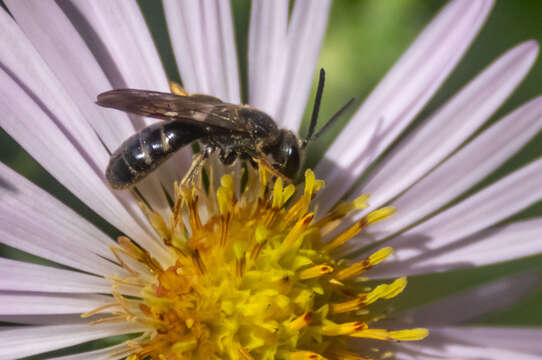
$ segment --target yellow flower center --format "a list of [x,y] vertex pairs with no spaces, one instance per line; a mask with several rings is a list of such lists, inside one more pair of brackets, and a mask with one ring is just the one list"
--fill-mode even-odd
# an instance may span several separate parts
[[[310,170],[306,171],[304,193],[296,195],[296,188],[292,184],[285,186],[280,178],[272,182],[267,171],[248,169],[245,177],[224,175],[218,187],[211,182],[207,188],[200,184],[187,189],[176,185],[173,209],[169,219],[164,219],[147,208],[148,217],[156,231],[174,255],[172,264],[162,264],[123,236],[119,240],[119,247],[112,249],[122,265],[132,276],[113,280],[115,303],[111,305],[120,308],[113,317],[97,320],[94,324],[106,321],[137,321],[149,329],[136,340],[130,341],[129,360],[142,359],[174,360],[189,359],[281,359],[290,360],[313,359],[369,359],[348,350],[349,338],[363,338],[392,341],[418,340],[427,336],[427,329],[417,329],[390,331],[372,326],[383,314],[370,312],[371,304],[397,296],[406,287],[406,277],[370,289],[360,278],[361,274],[385,259],[393,250],[388,247],[382,248],[363,260],[353,263],[334,256],[338,249],[366,227],[393,214],[394,208],[388,207],[374,211],[343,232],[333,235],[343,217],[366,207],[368,196],[362,195],[354,201],[338,205],[331,212],[317,220],[311,209],[311,200],[324,185]],[[140,297],[121,295],[121,289],[127,286],[140,288]],[[87,316],[109,311],[109,306],[90,312]],[[128,265],[135,259],[141,266]]]

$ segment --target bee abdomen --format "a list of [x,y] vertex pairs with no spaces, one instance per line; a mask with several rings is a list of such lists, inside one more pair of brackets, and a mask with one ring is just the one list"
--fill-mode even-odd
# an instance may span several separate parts
[[111,156],[106,172],[106,177],[111,186],[116,189],[126,188],[133,185],[139,181],[165,161],[176,151],[182,147],[205,135],[204,131],[199,126],[192,126],[185,124],[180,124],[174,121],[168,122],[158,122],[147,127],[125,140]]

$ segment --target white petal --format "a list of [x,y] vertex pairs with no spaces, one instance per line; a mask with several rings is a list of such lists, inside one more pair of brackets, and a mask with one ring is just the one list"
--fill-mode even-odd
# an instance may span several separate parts
[[[488,118],[501,106],[504,101],[514,90],[534,63],[538,52],[538,45],[533,40],[520,45],[509,51],[496,61],[432,116],[397,148],[371,178],[368,182],[357,189],[356,194],[362,191],[371,194],[371,208],[377,208],[404,191],[444,160],[485,123]],[[532,136],[536,133],[540,125],[528,127],[534,122],[540,119],[540,105],[530,108],[514,116],[512,120],[506,121],[525,135],[518,140],[506,135],[508,131],[501,125],[498,132],[493,131],[493,138],[490,142],[486,134],[486,145],[495,144],[494,151],[506,144],[511,151],[504,154],[511,155]],[[472,168],[481,165],[472,159],[466,164],[473,164]],[[462,175],[469,174],[468,168],[461,171]],[[535,133],[524,133],[524,131],[532,131],[534,127]],[[530,115],[524,122],[521,117]],[[512,121],[518,119],[519,125]],[[480,145],[475,150],[480,151]],[[481,180],[479,174],[476,180]],[[486,170],[485,175],[491,171]]]
[[397,318],[403,318],[409,323],[409,327],[425,327],[448,326],[463,323],[482,315],[506,308],[516,303],[527,294],[533,292],[539,280],[539,275],[531,273],[528,273],[510,277],[495,281],[464,291],[459,294],[450,296],[413,309],[401,314],[397,314]]
[[[89,2],[85,0],[75,0],[71,2],[61,2],[59,5],[76,28],[105,73],[113,88],[133,88],[169,92],[169,86],[162,64],[150,33],[136,1],[112,1],[102,0]],[[191,157],[191,152],[188,148],[179,151],[175,156],[156,170],[155,174],[163,185],[171,194],[173,181],[188,168]],[[152,184],[152,189],[147,189],[148,184],[142,184],[145,197],[155,201],[152,195],[158,196],[161,192],[152,193],[156,188],[156,184]],[[138,128],[144,125],[148,125],[157,120],[147,118],[143,120],[136,116],[130,116],[138,122]],[[160,208],[164,207],[163,199],[160,195]],[[109,114],[115,111],[107,110]]]
[[112,224],[156,253],[157,258],[166,259],[166,255],[162,245],[150,236],[151,232],[145,218],[129,194],[119,192],[117,196],[122,199],[122,203],[114,196],[106,185],[103,174],[109,156],[93,130],[85,120],[64,89],[10,17],[1,9],[0,14],[0,43],[11,51],[0,53],[0,62],[5,68],[0,73],[0,81],[2,82],[0,108],[3,114],[0,123],[7,132],[59,181],[97,213],[102,216]]
[[74,0],[70,2],[60,2],[60,6],[76,27],[105,72],[108,78],[115,88],[127,88],[146,89],[160,91],[169,91],[168,83],[157,51],[150,33],[136,1],[114,1],[102,0],[96,1]]
[[144,330],[136,324],[126,323],[120,324],[102,324],[99,326],[90,326],[87,324],[44,326],[30,326],[0,331],[0,342],[3,346],[0,356],[0,360],[10,360],[14,359],[50,351],[106,337],[129,333],[133,333]]
[[458,241],[448,247],[431,251],[426,251],[419,255],[404,262],[395,262],[382,265],[382,269],[375,269],[373,276],[395,276],[400,272],[401,276],[445,271],[467,267],[480,266],[515,259],[540,253],[542,252],[542,244],[540,240],[540,234],[542,234],[542,219],[534,219],[488,229]]
[[[107,146],[112,151],[128,136],[134,133],[134,128],[126,116],[119,112],[115,112],[108,116],[104,115],[104,110],[95,104],[96,95],[110,89],[111,85],[94,57],[75,29],[55,2],[34,2],[25,0],[17,1],[7,0],[6,4],[20,27],[52,71],[66,89],[74,101]],[[108,117],[112,121],[105,121]]]
[[184,87],[191,93],[198,93],[211,94],[231,103],[240,103],[239,78],[232,19],[230,3],[216,0],[207,0],[199,2],[168,0],[163,3],[173,48],[177,61]]
[[427,221],[408,230],[399,236],[389,241],[388,244],[396,249],[394,256],[394,261],[403,261],[432,250],[448,250],[447,246],[452,246],[457,241],[489,227],[507,218],[542,198],[542,187],[540,187],[540,175],[542,171],[542,158],[526,166],[478,192],[465,200],[435,216]]
[[[95,105],[96,96],[100,93],[109,90],[113,87],[89,49],[68,19],[55,2],[11,1],[6,2],[19,25],[71,97],[85,119],[96,132],[111,153],[128,137],[135,133],[135,129],[127,115],[121,112],[108,110]],[[139,188],[147,201],[158,211],[169,210],[168,202],[157,179],[146,181],[146,187]]]
[[301,122],[310,91],[313,77],[320,49],[327,25],[328,16],[331,2],[327,0],[314,1],[308,0],[301,0],[295,2],[288,28],[287,38],[282,50],[285,55],[275,60],[278,64],[275,68],[276,73],[269,73],[272,79],[263,96],[269,105],[269,113],[281,126],[297,131]]
[[25,292],[12,292],[0,291],[0,302],[2,305],[0,308],[0,314],[5,315],[28,315],[51,314],[80,314],[88,312],[97,308],[113,302],[113,298],[106,296],[90,294],[61,294],[47,293]]
[[320,201],[323,209],[329,208],[344,194],[373,160],[386,149],[420,111],[441,85],[463,55],[483,24],[493,4],[493,0],[483,1],[455,0],[445,7],[403,55],[368,98],[329,149],[325,159],[316,168],[316,174],[327,182],[327,189]]
[[248,79],[249,103],[255,107],[271,114],[273,110],[271,102],[269,87],[274,87],[277,80],[277,75],[283,70],[286,54],[284,50],[284,46],[287,40],[288,13],[289,1],[287,0],[268,1],[262,0],[256,0],[251,3],[251,11],[249,35],[248,58]]
[[[39,105],[47,115],[59,123],[65,133],[69,133],[72,137],[71,141],[75,146],[79,146],[78,152],[87,157],[95,172],[105,168],[108,158],[108,154],[93,131],[57,79],[10,16],[3,9],[0,13],[0,27],[2,31],[0,35],[0,45],[11,50],[0,53],[0,60],[3,70],[7,75],[2,76],[15,80],[25,93],[39,100]],[[6,79],[2,84],[6,84],[8,89],[12,87]],[[9,93],[5,90],[7,98]],[[9,96],[6,100],[10,100]]]
[[393,201],[393,205],[399,209],[398,215],[387,221],[376,224],[372,229],[383,233],[392,234],[431,214],[480,181],[493,171],[529,141],[542,128],[542,96],[524,105],[507,116],[485,131],[449,159],[407,191],[404,195]]
[[70,293],[106,293],[111,291],[111,282],[102,278],[82,273],[40,265],[0,258],[0,273],[2,276],[0,279],[0,290],[24,291]]
[[114,259],[108,247],[114,243],[104,234],[63,204],[4,165],[0,163],[0,196],[4,199],[0,203],[0,218],[3,225],[0,229],[1,237],[1,242],[24,251],[76,268],[102,275],[112,275],[122,269],[101,257]]
[[540,339],[542,335],[542,330],[538,329],[518,328],[487,328],[479,327],[465,328],[429,328],[430,336],[420,342],[404,343],[397,346],[399,355],[398,359],[454,359],[477,360],[481,359],[504,360],[514,359],[523,360],[534,360],[539,359],[542,352],[540,345]]

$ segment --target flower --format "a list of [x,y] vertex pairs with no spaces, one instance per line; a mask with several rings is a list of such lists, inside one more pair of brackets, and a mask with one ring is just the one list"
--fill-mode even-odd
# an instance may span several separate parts
[[[93,104],[96,95],[111,88],[126,87],[168,91],[168,84],[139,10],[134,2],[39,2],[5,1],[15,21],[4,11],[0,12],[1,42],[6,51],[0,55],[2,127],[63,185],[124,235],[117,241],[5,165],[0,166],[2,202],[0,206],[2,243],[65,266],[53,267],[0,258],[2,295],[1,321],[32,326],[15,326],[1,332],[0,358],[18,358],[117,335],[143,333],[143,337],[71,357],[76,358],[107,358],[112,354],[144,355],[160,347],[168,333],[148,332],[165,324],[199,331],[199,339],[213,338],[206,327],[194,328],[200,319],[182,318],[184,324],[168,319],[162,303],[172,301],[184,310],[190,290],[201,289],[207,299],[220,291],[220,281],[232,282],[221,261],[209,262],[220,248],[206,246],[218,235],[206,227],[222,228],[238,203],[264,216],[244,215],[226,235],[236,272],[244,275],[248,248],[270,238],[269,254],[297,255],[301,253],[280,250],[284,244],[303,250],[308,265],[296,267],[294,258],[282,265],[299,279],[297,291],[310,288],[313,293],[337,295],[337,288],[354,289],[347,271],[374,279],[397,278],[374,287],[354,299],[391,298],[405,288],[404,276],[482,265],[540,252],[540,219],[500,223],[542,196],[538,182],[542,161],[536,161],[455,204],[450,202],[470,188],[520,148],[542,125],[542,100],[538,97],[512,112],[466,145],[461,146],[505,100],[533,64],[539,46],[531,41],[516,46],[493,63],[390,152],[362,186],[371,196],[367,207],[355,180],[381,155],[415,117],[457,63],[488,15],[493,1],[453,1],[440,12],[366,100],[314,171],[327,185],[314,200],[321,218],[309,223],[308,202],[322,184],[307,173],[306,189],[297,202],[287,203],[294,189],[278,182],[265,186],[265,171],[259,180],[248,170],[245,199],[242,195],[240,169],[211,183],[208,197],[201,187],[193,189],[207,206],[199,207],[193,193],[172,185],[190,162],[186,151],[136,187],[145,204],[138,203],[130,192],[114,192],[107,187],[103,175],[110,151],[135,131],[134,126],[152,121],[138,118],[132,123],[125,114],[100,109]],[[472,291],[390,316],[384,306],[381,313],[354,306],[359,316],[379,321],[372,338],[383,340],[418,340],[431,333],[425,340],[403,343],[362,340],[345,344],[345,336],[321,351],[339,359],[367,358],[532,358],[540,355],[538,329],[467,328],[456,325],[484,312],[508,305],[527,291],[536,279],[527,275],[507,278]],[[306,103],[329,8],[329,1],[296,1],[289,21],[287,1],[253,2],[249,46],[249,103],[270,113],[282,127],[297,129]],[[241,101],[229,2],[164,1],[165,12],[184,87],[191,93],[209,93],[236,104]],[[296,312],[295,319],[274,310],[274,317],[286,321],[259,334],[221,329],[243,347],[230,343],[231,358],[246,358],[264,347],[276,328],[312,329],[313,320],[320,331],[300,341],[299,351],[294,350],[299,338],[281,338],[281,346],[292,359],[317,358],[320,348],[301,346],[343,332],[361,335],[368,325],[325,317],[322,305],[309,314]],[[317,225],[329,211],[348,217],[340,225],[368,224],[392,199],[398,213],[371,226],[356,241],[345,239],[352,262],[342,262],[308,246],[319,241],[325,229]],[[234,296],[245,305],[242,315],[253,321],[264,309],[259,299],[249,294]],[[280,213],[279,230],[256,226],[245,233],[240,220],[272,219]],[[167,227],[182,222],[169,207],[168,194],[187,214],[182,223],[190,224],[188,234]],[[246,285],[268,290],[279,297],[281,289],[267,278],[255,277]],[[189,336],[163,351],[185,353],[197,346]],[[183,237],[190,235],[199,246],[185,250]],[[354,196],[338,207],[333,207],[351,187]],[[298,204],[301,211],[289,223],[287,215]],[[227,292],[222,291],[222,311],[228,314]],[[204,322],[213,323],[212,311],[206,309]],[[177,277],[195,282],[191,288],[177,281]],[[213,287],[201,287],[205,281],[215,281]],[[257,270],[274,270],[258,263]],[[232,294],[242,289],[231,284]],[[327,304],[343,304],[330,298]]]

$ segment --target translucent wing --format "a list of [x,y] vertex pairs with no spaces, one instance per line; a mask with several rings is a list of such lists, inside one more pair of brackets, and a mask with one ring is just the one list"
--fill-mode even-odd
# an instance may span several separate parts
[[120,110],[139,115],[166,120],[175,120],[188,123],[210,126],[239,133],[243,133],[248,132],[233,119],[230,112],[237,106],[226,103],[215,97],[204,95],[181,96],[172,94],[145,90],[129,89],[116,89],[99,94],[97,98],[97,104],[101,106]]

